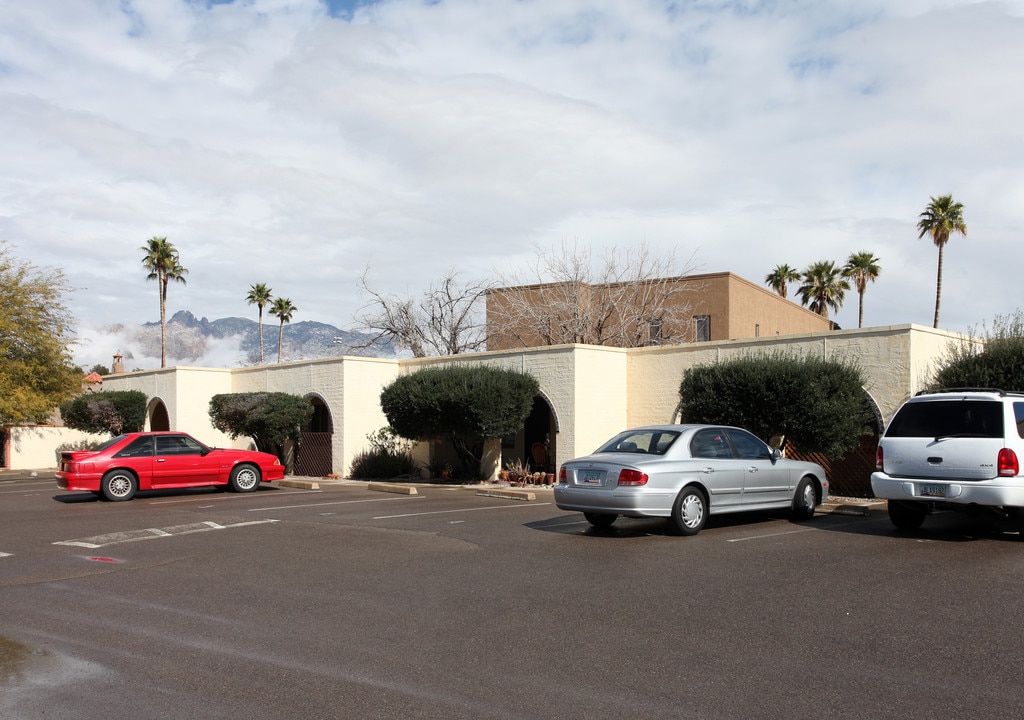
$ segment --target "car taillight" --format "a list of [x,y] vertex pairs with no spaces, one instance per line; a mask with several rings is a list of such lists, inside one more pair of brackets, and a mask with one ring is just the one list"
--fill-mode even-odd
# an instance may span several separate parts
[[567,482],[567,473],[566,468],[562,465],[559,472],[559,481],[563,483]]
[[1004,448],[999,451],[997,461],[998,475],[1003,476],[1012,477],[1018,475],[1019,471],[1019,464],[1018,459],[1014,451],[1009,448]]
[[876,452],[875,469],[878,471],[883,471],[883,448],[879,445],[877,448]]
[[646,474],[634,469],[624,469],[620,471],[618,479],[618,486],[642,486],[647,484],[649,478]]

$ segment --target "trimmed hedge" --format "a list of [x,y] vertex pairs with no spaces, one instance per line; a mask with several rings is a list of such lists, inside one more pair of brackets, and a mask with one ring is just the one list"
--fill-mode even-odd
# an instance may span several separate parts
[[498,438],[519,431],[532,410],[533,400],[540,390],[537,380],[527,373],[481,365],[431,367],[400,377],[383,389],[380,398],[381,406],[390,426],[398,435],[413,440],[449,439],[458,452],[464,477],[477,477],[484,439]]
[[863,388],[865,381],[863,373],[854,363],[813,357],[796,357],[776,352],[750,355],[733,360],[698,366],[685,371],[680,387],[683,422],[733,425],[747,429],[765,440],[783,434],[805,452],[820,452],[837,459],[857,446],[860,438],[875,420]]
[[308,398],[280,392],[254,392],[246,393],[217,394],[211,398],[209,413],[213,426],[233,437],[251,437],[259,450],[276,454],[283,464],[287,462],[282,447],[288,439],[298,444],[302,429],[307,425],[313,413],[313,407]]
[[113,436],[126,432],[137,432],[142,430],[145,424],[147,397],[143,392],[135,390],[127,391],[106,391],[95,393],[86,393],[63,403],[59,407],[62,420],[67,427],[89,433],[107,433]]

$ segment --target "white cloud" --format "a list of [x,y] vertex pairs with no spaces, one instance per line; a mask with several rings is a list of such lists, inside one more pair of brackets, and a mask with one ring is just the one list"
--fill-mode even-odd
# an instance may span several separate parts
[[[61,266],[77,288],[73,307],[85,328],[153,321],[157,316],[156,284],[145,281],[139,248],[150,235],[166,235],[180,250],[189,283],[170,290],[169,308],[212,318],[252,314],[243,299],[250,283],[265,282],[300,308],[295,317],[346,326],[362,301],[354,282],[366,263],[384,291],[419,291],[453,265],[478,278],[530,256],[531,242],[549,246],[571,237],[606,247],[646,240],[655,248],[676,248],[709,272],[730,270],[759,283],[776,263],[806,264],[868,249],[882,259],[883,274],[867,293],[868,324],[931,323],[937,251],[913,227],[929,196],[950,192],[965,203],[969,237],[950,240],[944,281],[942,325],[958,330],[1021,305],[1012,263],[1021,229],[1024,95],[1014,90],[1024,79],[1024,2],[713,2],[674,4],[653,0],[391,1],[324,5],[314,0],[238,0],[228,4],[159,0],[129,2],[37,0],[0,7],[0,235],[36,264]],[[837,319],[845,326],[856,325],[856,294],[851,294]],[[110,362],[108,346],[94,362]]]

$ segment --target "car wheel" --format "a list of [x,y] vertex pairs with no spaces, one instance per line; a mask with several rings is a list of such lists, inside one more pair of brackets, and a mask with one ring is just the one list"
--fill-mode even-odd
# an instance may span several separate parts
[[594,526],[600,528],[608,527],[614,523],[618,516],[614,514],[595,513],[591,512],[585,512],[584,516],[589,523]]
[[1021,539],[1024,540],[1024,508],[1019,507],[1017,508],[1008,508],[1010,517],[1013,521],[1017,531],[1021,535]]
[[899,530],[910,531],[919,529],[922,525],[927,513],[927,507],[922,503],[888,500],[887,504],[889,517],[893,525]]
[[134,474],[127,470],[113,470],[105,474],[101,481],[101,490],[103,497],[111,501],[123,501],[130,500],[135,494],[138,488],[138,481]]
[[696,535],[704,527],[707,516],[707,502],[703,493],[697,487],[689,486],[681,491],[674,502],[669,520],[670,527],[675,533],[686,536]]
[[255,466],[247,464],[240,464],[232,470],[229,481],[229,486],[232,491],[237,492],[250,492],[256,490],[260,481],[260,475],[259,471]]
[[806,520],[811,519],[814,515],[817,502],[817,496],[813,481],[809,478],[803,478],[798,485],[796,493],[793,500],[793,519],[798,520]]

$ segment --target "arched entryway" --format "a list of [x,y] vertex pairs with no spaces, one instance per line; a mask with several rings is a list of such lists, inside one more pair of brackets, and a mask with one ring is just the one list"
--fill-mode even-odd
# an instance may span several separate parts
[[333,473],[333,420],[329,407],[322,397],[316,394],[307,395],[313,407],[313,413],[309,422],[302,432],[295,464],[295,473],[302,476],[323,477]]
[[557,418],[548,399],[542,394],[535,397],[531,411],[524,423],[523,431],[516,436],[513,443],[510,438],[503,443],[503,460],[507,462],[518,458],[529,465],[531,471],[548,474],[556,472],[556,452],[558,427]]
[[148,429],[152,431],[170,431],[169,415],[166,406],[162,400],[158,398],[154,398],[150,403],[147,413],[147,419]]

